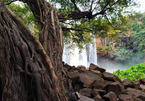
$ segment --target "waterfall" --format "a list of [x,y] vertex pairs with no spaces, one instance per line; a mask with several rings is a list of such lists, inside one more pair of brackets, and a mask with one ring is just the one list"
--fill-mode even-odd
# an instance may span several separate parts
[[85,49],[80,49],[77,47],[73,49],[69,48],[69,43],[67,46],[66,44],[64,45],[63,60],[64,62],[72,66],[76,66],[76,67],[80,65],[82,65],[86,67],[87,67],[91,64],[89,63],[93,63],[97,65],[97,60],[96,45],[96,40],[94,37],[93,44],[89,43],[90,44],[86,44]]
[[90,44],[90,43],[86,45],[87,57],[87,64],[89,67],[90,63],[92,63],[97,65],[97,56],[96,43],[96,39],[94,37],[93,44]]

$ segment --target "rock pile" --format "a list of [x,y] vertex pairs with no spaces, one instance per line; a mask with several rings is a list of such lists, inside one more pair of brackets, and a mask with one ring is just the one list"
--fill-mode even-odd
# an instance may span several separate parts
[[[67,78],[66,84],[65,84],[68,91],[77,92],[79,92],[80,96],[80,99],[77,101],[145,101],[145,80],[140,80],[133,83],[133,82],[128,79],[121,80],[116,76],[110,73],[105,71],[105,69],[101,68],[100,67],[93,64],[90,65],[89,69],[84,68],[84,66],[80,66],[76,68],[74,67],[72,67],[66,64],[64,64],[66,78]],[[75,99],[74,101],[76,101]]]

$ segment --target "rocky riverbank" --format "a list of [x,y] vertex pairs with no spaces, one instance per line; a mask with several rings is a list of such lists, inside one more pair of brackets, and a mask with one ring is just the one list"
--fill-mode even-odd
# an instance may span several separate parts
[[116,76],[108,72],[106,72],[106,70],[97,66],[93,64],[90,65],[89,69],[87,69],[83,66],[78,66],[77,68],[66,64],[64,64],[65,71],[64,69],[65,83],[66,89],[68,90],[70,95],[68,97],[70,101],[77,101],[70,93],[71,90],[72,94],[74,92],[78,92],[79,95],[78,100],[79,101],[145,101],[145,80],[140,80],[133,83],[133,82],[128,79],[121,80]]

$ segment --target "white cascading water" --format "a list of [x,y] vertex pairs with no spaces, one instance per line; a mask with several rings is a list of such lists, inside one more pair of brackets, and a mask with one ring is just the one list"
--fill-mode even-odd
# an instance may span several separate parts
[[87,67],[91,64],[89,63],[93,63],[97,65],[97,60],[96,45],[96,39],[94,39],[93,42],[93,44],[88,44],[86,45],[86,49],[81,49],[81,50],[77,47],[74,49],[67,48],[70,46],[68,45],[64,45],[63,60],[64,62],[72,66],[77,66],[75,67],[82,65],[86,67]]

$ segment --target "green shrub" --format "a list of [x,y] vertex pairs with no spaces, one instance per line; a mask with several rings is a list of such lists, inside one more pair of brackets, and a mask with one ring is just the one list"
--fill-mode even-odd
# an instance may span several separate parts
[[128,50],[124,48],[117,48],[114,50],[115,51],[111,53],[111,56],[116,58],[114,59],[118,62],[123,63],[128,63],[129,59],[130,61],[132,56],[133,58],[133,51],[132,50]]
[[145,63],[141,63],[143,64],[138,64],[135,66],[130,66],[128,69],[124,70],[120,71],[122,70],[118,70],[113,73],[114,74],[120,78],[120,79],[124,79],[127,78],[133,81],[140,80],[141,79],[145,79]]

